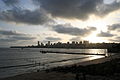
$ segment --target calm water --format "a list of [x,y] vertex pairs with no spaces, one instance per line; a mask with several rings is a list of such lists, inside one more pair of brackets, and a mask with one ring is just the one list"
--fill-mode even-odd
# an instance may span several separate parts
[[31,72],[35,71],[39,69],[42,70],[48,68],[59,66],[74,64],[80,62],[82,62],[95,59],[100,58],[104,57],[103,56],[83,55],[64,54],[60,54],[50,53],[44,54],[40,53],[40,50],[60,51],[65,52],[71,52],[88,53],[97,53],[101,54],[106,53],[106,50],[104,49],[50,49],[46,48],[46,49],[37,48],[36,50],[36,48],[32,49],[34,48],[22,49],[24,50],[18,49],[3,48],[1,49],[0,50],[0,78],[12,76],[25,73]]

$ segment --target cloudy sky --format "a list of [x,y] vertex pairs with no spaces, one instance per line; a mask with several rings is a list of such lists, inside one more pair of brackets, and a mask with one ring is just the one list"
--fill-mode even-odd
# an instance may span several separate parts
[[15,45],[34,45],[39,41],[44,42],[44,43],[48,41],[56,42],[61,41],[59,42],[75,41],[88,40],[91,42],[120,42],[120,0],[0,0],[0,47],[7,47]]

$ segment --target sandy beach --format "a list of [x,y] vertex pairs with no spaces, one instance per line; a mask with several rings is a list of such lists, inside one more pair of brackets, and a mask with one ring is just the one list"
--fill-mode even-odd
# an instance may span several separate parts
[[[48,72],[49,71],[45,72],[47,71],[41,71],[37,72],[27,73],[11,77],[0,79],[1,80],[76,80],[76,74],[71,72],[66,72],[68,73],[62,72],[61,72],[58,70],[59,71],[51,70]],[[89,61],[76,64],[78,66],[82,66],[80,65],[85,66],[96,64],[96,65],[102,63],[116,59],[119,59],[120,57],[120,55],[114,55],[112,56],[106,57],[99,59]],[[92,75],[86,74],[86,80],[120,80],[120,75],[119,73],[115,73],[115,74],[111,76],[97,75]],[[83,80],[83,77],[81,73],[79,75],[79,80]]]

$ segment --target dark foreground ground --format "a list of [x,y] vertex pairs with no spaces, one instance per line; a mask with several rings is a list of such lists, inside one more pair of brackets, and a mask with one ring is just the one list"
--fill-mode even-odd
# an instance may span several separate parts
[[86,62],[68,66],[58,67],[43,71],[36,72],[23,74],[21,75],[19,75],[12,77],[1,79],[0,80],[120,80],[120,59],[119,55],[114,55],[116,56],[104,58],[96,60]]

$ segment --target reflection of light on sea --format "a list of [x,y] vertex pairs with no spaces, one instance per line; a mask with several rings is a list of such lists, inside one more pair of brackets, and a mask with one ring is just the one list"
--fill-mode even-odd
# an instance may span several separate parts
[[103,58],[105,56],[101,56],[95,55],[91,57],[89,57],[89,60],[100,59],[98,58]]

